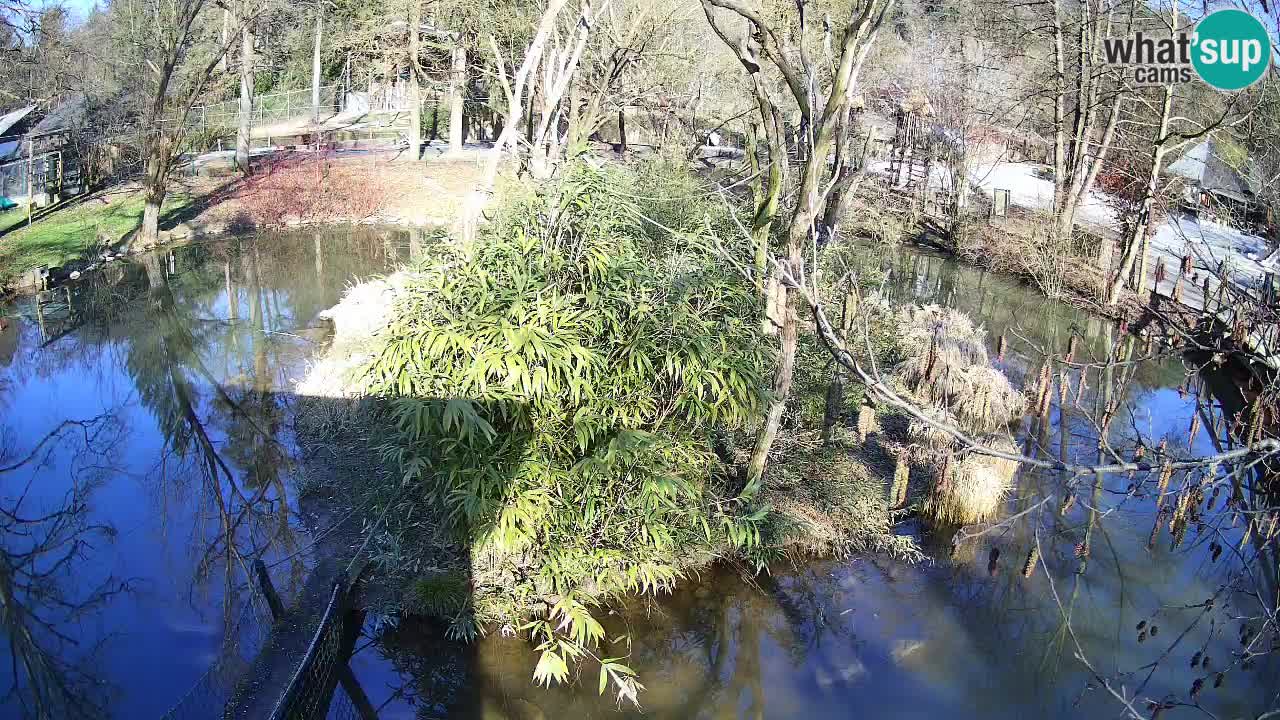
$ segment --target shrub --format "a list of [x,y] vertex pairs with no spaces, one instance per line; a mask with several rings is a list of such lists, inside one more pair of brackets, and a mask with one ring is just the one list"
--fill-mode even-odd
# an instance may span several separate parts
[[241,202],[253,226],[276,227],[291,223],[352,222],[374,217],[385,208],[393,188],[385,172],[365,163],[345,162],[330,162],[325,156],[285,155],[256,165],[254,174],[228,192],[228,198]]
[[[712,553],[758,548],[764,511],[733,495],[721,481],[711,442],[712,429],[741,427],[759,413],[764,399],[766,356],[754,332],[760,309],[753,289],[702,248],[694,214],[665,213],[685,241],[657,247],[643,228],[633,178],[621,171],[603,172],[583,167],[550,192],[516,194],[470,250],[447,251],[444,261],[405,281],[382,347],[366,371],[371,390],[389,399],[400,436],[387,450],[409,479],[446,509],[452,526],[471,548],[476,620],[523,628],[540,643],[539,681],[565,680],[568,664],[600,639],[586,606],[614,594],[668,590],[685,568]],[[623,695],[634,691],[624,667],[602,661]],[[538,598],[555,599],[551,614],[533,611]]]

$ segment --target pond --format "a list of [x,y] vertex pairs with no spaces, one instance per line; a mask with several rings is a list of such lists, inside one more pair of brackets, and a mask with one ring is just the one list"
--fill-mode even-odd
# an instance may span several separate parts
[[[252,560],[261,556],[282,595],[298,593],[316,559],[312,530],[319,512],[300,491],[307,479],[294,434],[294,383],[329,334],[317,317],[356,279],[380,273],[424,253],[424,234],[366,228],[282,234],[196,245],[109,265],[84,281],[7,305],[0,342],[0,609],[6,646],[0,671],[11,678],[16,657],[23,686],[0,704],[2,716],[158,718],[183,699],[217,693],[206,671],[230,657],[249,657],[260,640],[264,609],[252,584]],[[1082,496],[1065,514],[1045,508],[958,547],[920,535],[938,561],[910,566],[881,556],[802,562],[751,579],[730,566],[710,570],[671,596],[617,608],[607,617],[610,634],[631,636],[630,663],[648,687],[638,712],[596,695],[593,672],[572,687],[544,689],[531,685],[532,655],[524,643],[493,634],[467,647],[452,642],[430,623],[405,623],[360,641],[350,667],[383,717],[782,717],[863,713],[873,716],[1118,716],[1122,708],[1098,677],[1129,694],[1196,704],[1217,717],[1253,717],[1275,704],[1280,670],[1268,655],[1243,670],[1232,654],[1241,648],[1235,617],[1257,613],[1240,586],[1232,551],[1213,562],[1209,535],[1240,544],[1242,527],[1207,528],[1172,550],[1167,529],[1148,550],[1156,510],[1152,500],[1128,495],[1129,478],[1117,475]],[[1063,352],[1073,331],[1085,339],[1077,358],[1104,356],[1113,345],[1135,358],[1145,352],[1112,325],[1051,302],[1012,281],[906,248],[891,260],[893,300],[945,303],[963,310],[1010,343],[1003,364],[1017,385],[1040,370],[1042,351]],[[1135,364],[1105,377],[1095,369],[1077,399],[1024,422],[1018,433],[1028,452],[1093,460],[1098,435],[1084,408],[1109,392],[1123,398],[1125,421],[1114,433],[1186,444],[1196,407],[1195,392],[1180,392],[1185,370],[1176,359]],[[1053,474],[1025,472],[1009,501],[1010,514],[1025,510],[1063,482]],[[1038,540],[1044,552],[1037,573],[1022,577],[1023,557]],[[1208,421],[1190,440],[1197,452],[1213,452]],[[1192,682],[1207,677],[1204,691],[1190,698]],[[1002,552],[992,571],[987,563],[993,546]],[[1274,595],[1275,578],[1258,580]]]
[[197,683],[217,657],[248,651],[260,626],[249,617],[263,608],[246,580],[253,557],[264,558],[282,595],[294,593],[305,579],[309,558],[307,516],[297,502],[291,387],[329,331],[316,322],[318,313],[336,303],[346,285],[407,261],[422,249],[422,236],[403,232],[364,230],[297,234],[196,245],[107,265],[84,280],[9,304],[0,343],[0,614],[5,624],[4,678],[10,678],[16,658],[23,687],[0,705],[4,717],[160,717]]

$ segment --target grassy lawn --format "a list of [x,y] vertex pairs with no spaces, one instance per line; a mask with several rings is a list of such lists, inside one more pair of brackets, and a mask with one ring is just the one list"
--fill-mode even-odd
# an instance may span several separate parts
[[0,211],[0,233],[4,233],[12,227],[25,221],[26,217],[25,211],[20,208],[15,207],[8,210]]
[[[139,191],[107,194],[81,201],[37,219],[30,227],[21,227],[26,220],[26,211],[21,208],[0,212],[0,264],[0,285],[4,285],[33,267],[62,265],[78,258],[97,245],[99,235],[110,238],[110,242],[118,241],[140,224],[143,212],[143,199]],[[189,195],[173,194],[165,202],[165,215],[179,210],[192,203]]]

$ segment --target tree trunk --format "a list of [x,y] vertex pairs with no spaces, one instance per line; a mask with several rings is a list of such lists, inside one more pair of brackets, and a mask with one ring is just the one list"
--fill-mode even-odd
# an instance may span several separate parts
[[581,113],[581,83],[572,80],[569,89],[569,104],[567,118],[566,145],[571,153],[584,149],[586,138],[583,132]]
[[[767,285],[764,281],[768,273],[767,266],[772,234],[772,225],[779,208],[783,183],[783,164],[785,160],[785,150],[782,139],[780,117],[773,105],[765,101],[760,106],[761,112],[771,118],[774,124],[773,130],[766,129],[765,134],[768,167],[766,178],[760,193],[752,223],[752,241],[754,253],[754,264],[758,280],[758,287],[763,291]],[[752,162],[758,162],[753,155]]]
[[167,193],[167,180],[169,161],[167,147],[167,139],[162,136],[152,141],[146,164],[144,178],[144,210],[142,224],[139,230],[138,243],[142,248],[150,248],[159,244],[159,230],[158,226],[161,208]]
[[536,109],[539,95],[538,90],[537,75],[535,71],[532,75],[534,79],[530,81],[527,107],[524,109],[525,131],[525,143],[526,147],[532,147],[534,138],[536,118]]
[[[841,365],[833,362],[832,374],[827,393],[823,424],[823,435],[824,443],[829,444],[835,439],[835,427],[839,424],[844,398],[844,390],[843,369]],[[842,336],[847,338],[851,335],[854,318],[857,313],[857,296],[852,288],[846,293],[842,308]]]
[[[857,26],[848,28],[844,36],[839,63],[822,113],[801,138],[805,142],[803,171],[798,185],[796,209],[788,226],[786,259],[778,274],[784,283],[783,324],[781,330],[779,358],[772,385],[771,399],[748,467],[747,482],[742,494],[747,497],[761,489],[770,450],[779,430],[794,376],[797,342],[798,307],[803,296],[797,289],[786,284],[801,281],[804,276],[804,252],[815,231],[814,224],[825,207],[827,195],[820,192],[827,159],[837,136],[838,118],[847,111],[850,93],[867,52],[870,48],[891,2],[887,2],[874,13],[872,7],[866,7]],[[703,0],[704,9],[716,34],[742,58],[750,73],[754,63],[746,60],[741,46],[737,46],[716,24],[711,9],[717,0]],[[810,105],[806,89],[792,92],[806,112]],[[774,56],[773,61],[785,72],[789,65]],[[764,122],[769,123],[773,117],[762,112]]]
[[232,14],[230,8],[224,7],[222,15],[221,42],[221,46],[224,50],[217,63],[217,68],[219,72],[227,72],[228,68],[228,54],[225,50],[230,47],[232,36],[231,32],[232,26]]
[[747,484],[742,494],[747,497],[753,495],[761,488],[770,450],[779,430],[794,376],[797,342],[797,318],[793,292],[786,292],[787,302],[782,310],[785,314],[781,332],[779,357],[771,387],[772,398],[768,406],[764,422],[757,436],[747,474]]
[[321,119],[321,99],[320,95],[321,79],[321,61],[323,26],[323,6],[318,4],[317,9],[313,58],[312,67],[312,86],[313,124],[318,127]]
[[1060,0],[1053,0],[1051,4],[1052,9],[1054,65],[1054,139],[1053,154],[1054,176],[1053,220],[1051,231],[1055,248],[1065,232],[1069,235],[1073,224],[1074,213],[1067,210],[1069,179],[1066,140],[1066,113],[1065,44]]
[[[1117,303],[1125,283],[1130,282],[1135,291],[1140,294],[1146,290],[1148,248],[1151,231],[1151,213],[1153,212],[1159,174],[1165,152],[1164,143],[1158,143],[1153,147],[1150,169],[1151,174],[1148,179],[1138,217],[1132,226],[1126,239],[1120,265],[1110,280],[1106,298],[1107,305],[1113,305]],[[1167,130],[1168,104],[1166,101],[1161,128],[1161,135]]]
[[855,167],[852,159],[849,145],[852,134],[853,122],[847,107],[839,116],[835,146],[835,158],[838,174],[834,179],[828,191],[828,197],[821,224],[818,229],[820,243],[830,242],[836,234],[850,195],[849,191],[859,175],[859,168]]
[[409,142],[409,158],[414,161],[420,160],[422,151],[422,131],[420,73],[421,0],[411,0],[409,19],[409,41],[408,45],[409,59],[409,97],[410,109],[409,118],[410,126],[408,134]]
[[450,82],[450,115],[449,132],[450,152],[461,152],[465,140],[464,131],[464,99],[466,88],[467,53],[460,34],[452,50]]
[[235,158],[237,167],[246,176],[250,174],[250,141],[254,83],[253,68],[254,63],[253,36],[247,23],[243,26],[241,35],[242,45],[240,75],[240,92],[238,126]]
[[619,152],[626,154],[628,147],[626,127],[625,107],[618,111],[619,141]]
[[[743,494],[750,495],[761,488],[770,450],[779,430],[794,377],[798,335],[798,310],[800,295],[796,290],[784,284],[783,323],[780,334],[780,353],[771,388],[771,399],[748,467],[747,484]],[[812,233],[815,219],[823,199],[818,191],[826,159],[832,147],[835,121],[824,122],[818,129],[812,152],[808,152],[798,193],[798,205],[788,230],[787,265],[793,272],[804,267],[804,248]],[[833,102],[844,91],[841,83],[832,93]]]
[[1125,242],[1121,261],[1106,290],[1106,303],[1111,306],[1117,303],[1124,285],[1136,268],[1137,275],[1132,285],[1140,295],[1145,289],[1146,283],[1148,247],[1153,209],[1168,138],[1173,92],[1172,86],[1166,85],[1163,91],[1160,120],[1152,146],[1148,175],[1140,210]]

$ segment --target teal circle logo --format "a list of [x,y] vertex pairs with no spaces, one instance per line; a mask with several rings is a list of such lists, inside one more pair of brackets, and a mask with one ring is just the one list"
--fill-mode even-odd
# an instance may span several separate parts
[[1217,10],[1205,17],[1197,24],[1193,38],[1192,63],[1202,80],[1216,89],[1231,91],[1243,89],[1258,81],[1264,74],[1271,60],[1272,49],[1265,26],[1253,15],[1237,9]]

